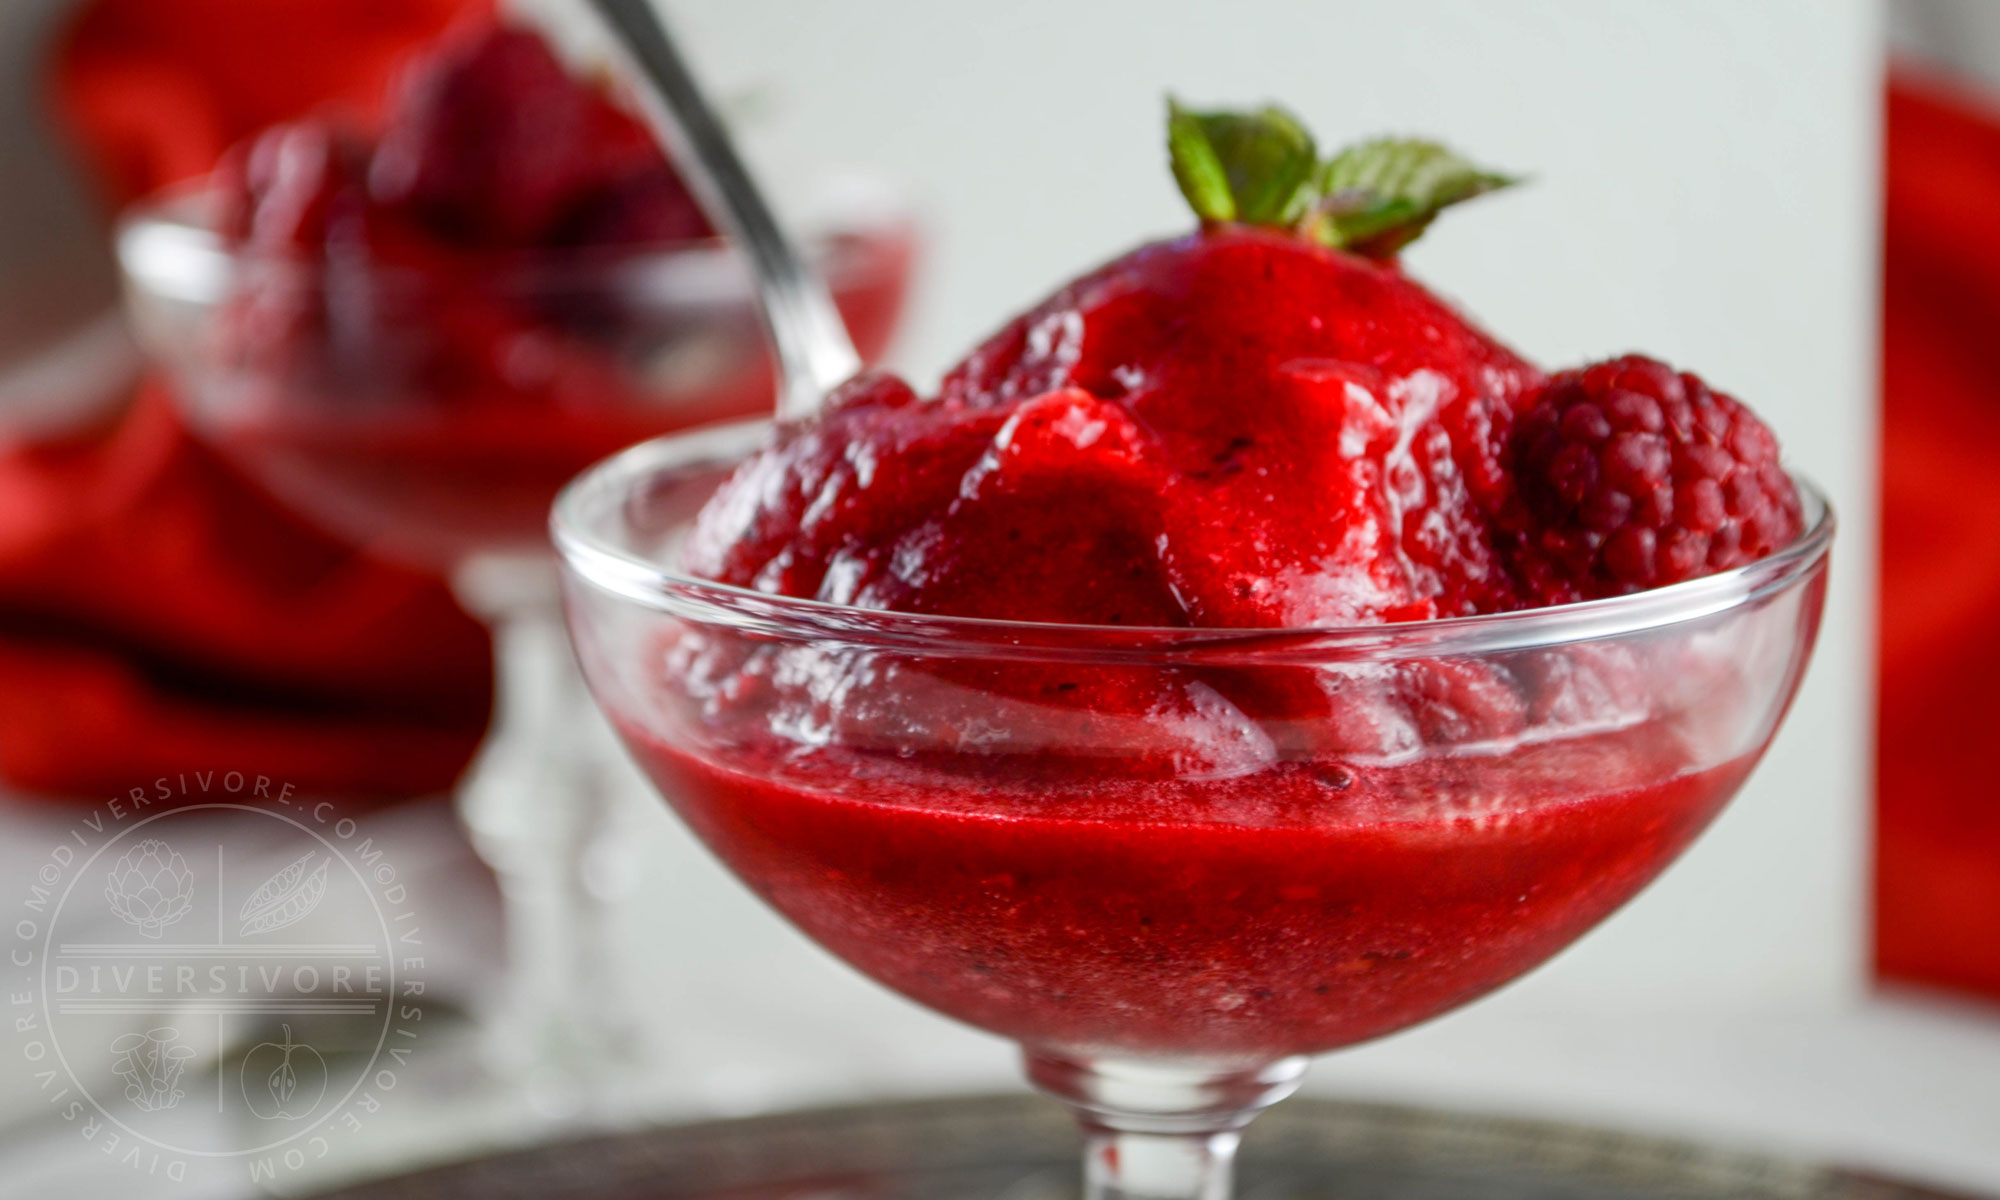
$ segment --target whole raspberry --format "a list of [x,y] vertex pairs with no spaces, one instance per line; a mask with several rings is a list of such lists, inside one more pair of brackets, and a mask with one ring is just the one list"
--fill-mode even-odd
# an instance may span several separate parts
[[1740,402],[1653,359],[1631,355],[1552,377],[1520,416],[1507,447],[1517,495],[1503,526],[1515,542],[1516,568],[1529,594],[1548,604],[1630,593],[1736,567],[1767,555],[1798,535],[1803,520],[1796,487],[1780,466],[1778,444],[1770,429]]
[[465,245],[508,248],[535,245],[600,174],[593,140],[599,99],[589,86],[571,77],[546,42],[526,29],[494,26],[468,29],[410,67],[371,164],[370,187],[378,203],[408,209],[436,236]]

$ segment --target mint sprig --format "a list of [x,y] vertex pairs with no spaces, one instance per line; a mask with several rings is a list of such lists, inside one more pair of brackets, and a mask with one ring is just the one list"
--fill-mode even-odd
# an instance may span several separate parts
[[1168,99],[1168,154],[1180,190],[1203,222],[1231,222],[1289,230],[1321,244],[1379,258],[1391,257],[1421,234],[1444,208],[1515,183],[1516,179],[1478,167],[1433,141],[1380,138],[1348,147],[1321,163],[1311,135],[1292,115],[1273,105],[1253,111],[1194,112]]

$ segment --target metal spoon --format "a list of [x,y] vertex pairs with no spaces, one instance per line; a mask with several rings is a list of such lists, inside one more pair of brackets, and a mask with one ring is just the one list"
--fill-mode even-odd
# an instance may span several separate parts
[[758,279],[762,315],[777,355],[780,379],[776,414],[782,419],[800,418],[813,413],[830,390],[854,376],[862,364],[824,281],[785,234],[649,0],[591,0],[648,84],[646,114],[655,130],[690,168],[688,182],[704,205],[750,255]]

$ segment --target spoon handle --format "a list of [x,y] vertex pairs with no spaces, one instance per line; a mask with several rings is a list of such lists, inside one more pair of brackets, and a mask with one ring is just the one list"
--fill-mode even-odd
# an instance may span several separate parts
[[783,230],[681,56],[651,0],[591,0],[652,88],[648,114],[654,127],[690,162],[689,182],[711,215],[717,216],[752,259],[762,300],[762,315],[777,354],[780,380],[777,410],[781,420],[810,416],[830,390],[854,376],[862,364],[824,281],[803,258]]

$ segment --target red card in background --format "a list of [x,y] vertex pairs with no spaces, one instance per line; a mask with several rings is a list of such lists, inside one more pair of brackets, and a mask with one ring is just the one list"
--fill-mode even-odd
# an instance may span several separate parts
[[[363,556],[295,518],[184,431],[159,385],[146,385],[120,416],[62,442],[0,448],[0,780],[37,794],[106,797],[182,771],[240,771],[290,783],[303,793],[396,797],[449,788],[483,735],[491,702],[488,638],[439,582]],[[98,0],[83,7],[59,40],[49,86],[59,118],[102,171],[107,210],[164,184],[206,172],[228,146],[255,129],[334,101],[367,110],[404,57],[464,14],[490,12],[490,0]]]
[[1893,78],[1888,97],[1883,359],[1884,402],[1879,751],[1876,857],[1876,962],[1885,978],[2000,994],[2000,790],[1994,786],[1996,727],[2000,722],[2000,407],[2000,106],[1902,71]]

